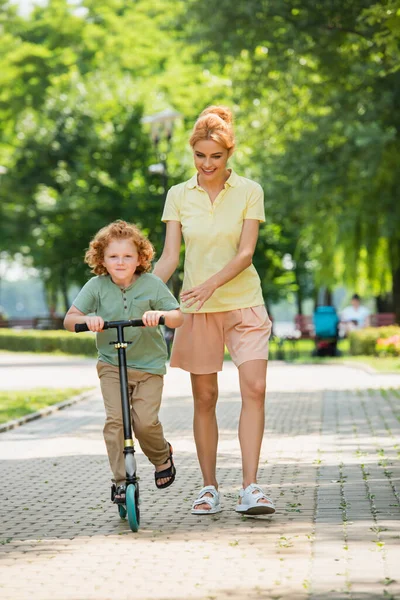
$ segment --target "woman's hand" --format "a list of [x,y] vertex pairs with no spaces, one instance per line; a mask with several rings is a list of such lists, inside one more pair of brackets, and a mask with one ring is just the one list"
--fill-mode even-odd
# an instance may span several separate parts
[[104,325],[104,321],[102,317],[98,316],[86,316],[84,321],[86,324],[89,330],[93,332],[99,332],[103,330]]
[[158,326],[160,317],[162,317],[166,314],[162,311],[147,311],[143,314],[142,318],[144,325],[145,326],[149,327],[153,327]]
[[194,287],[190,289],[186,290],[181,293],[181,299],[184,304],[185,308],[189,308],[197,303],[196,311],[200,310],[206,301],[210,298],[217,288],[216,284],[210,281],[207,281],[202,284]]

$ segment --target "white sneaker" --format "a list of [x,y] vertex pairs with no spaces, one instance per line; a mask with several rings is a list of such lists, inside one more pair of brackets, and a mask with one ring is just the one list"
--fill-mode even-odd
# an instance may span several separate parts
[[[262,489],[256,484],[252,483],[245,489],[242,488],[239,493],[241,501],[236,507],[236,512],[249,515],[272,514],[275,512],[275,507],[271,498],[265,495]],[[267,501],[265,502],[260,502],[261,498]]]

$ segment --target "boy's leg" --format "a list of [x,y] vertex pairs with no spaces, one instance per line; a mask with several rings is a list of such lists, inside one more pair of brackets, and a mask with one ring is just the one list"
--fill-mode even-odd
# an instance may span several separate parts
[[129,384],[134,386],[132,397],[132,417],[135,436],[139,442],[143,452],[154,466],[166,465],[165,468],[169,467],[169,459],[170,451],[168,443],[164,437],[163,429],[158,417],[161,403],[163,384],[163,376],[140,372],[128,368],[128,376]]
[[103,433],[111,469],[117,486],[125,483],[126,475],[124,457],[123,453],[124,447],[124,441],[119,372],[119,368],[104,362],[99,362],[97,368],[106,414],[106,421],[103,429]]

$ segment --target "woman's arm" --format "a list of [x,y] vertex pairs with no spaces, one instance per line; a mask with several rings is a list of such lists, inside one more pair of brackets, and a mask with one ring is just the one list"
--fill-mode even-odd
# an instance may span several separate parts
[[200,285],[185,291],[181,293],[181,298],[187,308],[191,307],[193,304],[198,303],[197,308],[198,311],[211,296],[215,290],[231,280],[251,265],[258,237],[259,227],[259,221],[254,219],[244,219],[238,250],[236,256],[222,269]]
[[166,236],[162,254],[155,266],[153,273],[161,279],[165,283],[167,282],[178,267],[182,235],[181,230],[181,223],[178,221],[168,221],[166,228]]

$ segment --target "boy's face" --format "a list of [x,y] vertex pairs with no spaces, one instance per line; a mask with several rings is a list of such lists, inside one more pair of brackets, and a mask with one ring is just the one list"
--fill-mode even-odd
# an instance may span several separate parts
[[136,246],[131,240],[125,239],[120,240],[111,240],[105,250],[103,264],[115,283],[121,283],[125,284],[132,279],[135,273],[136,269],[140,264],[140,260]]

